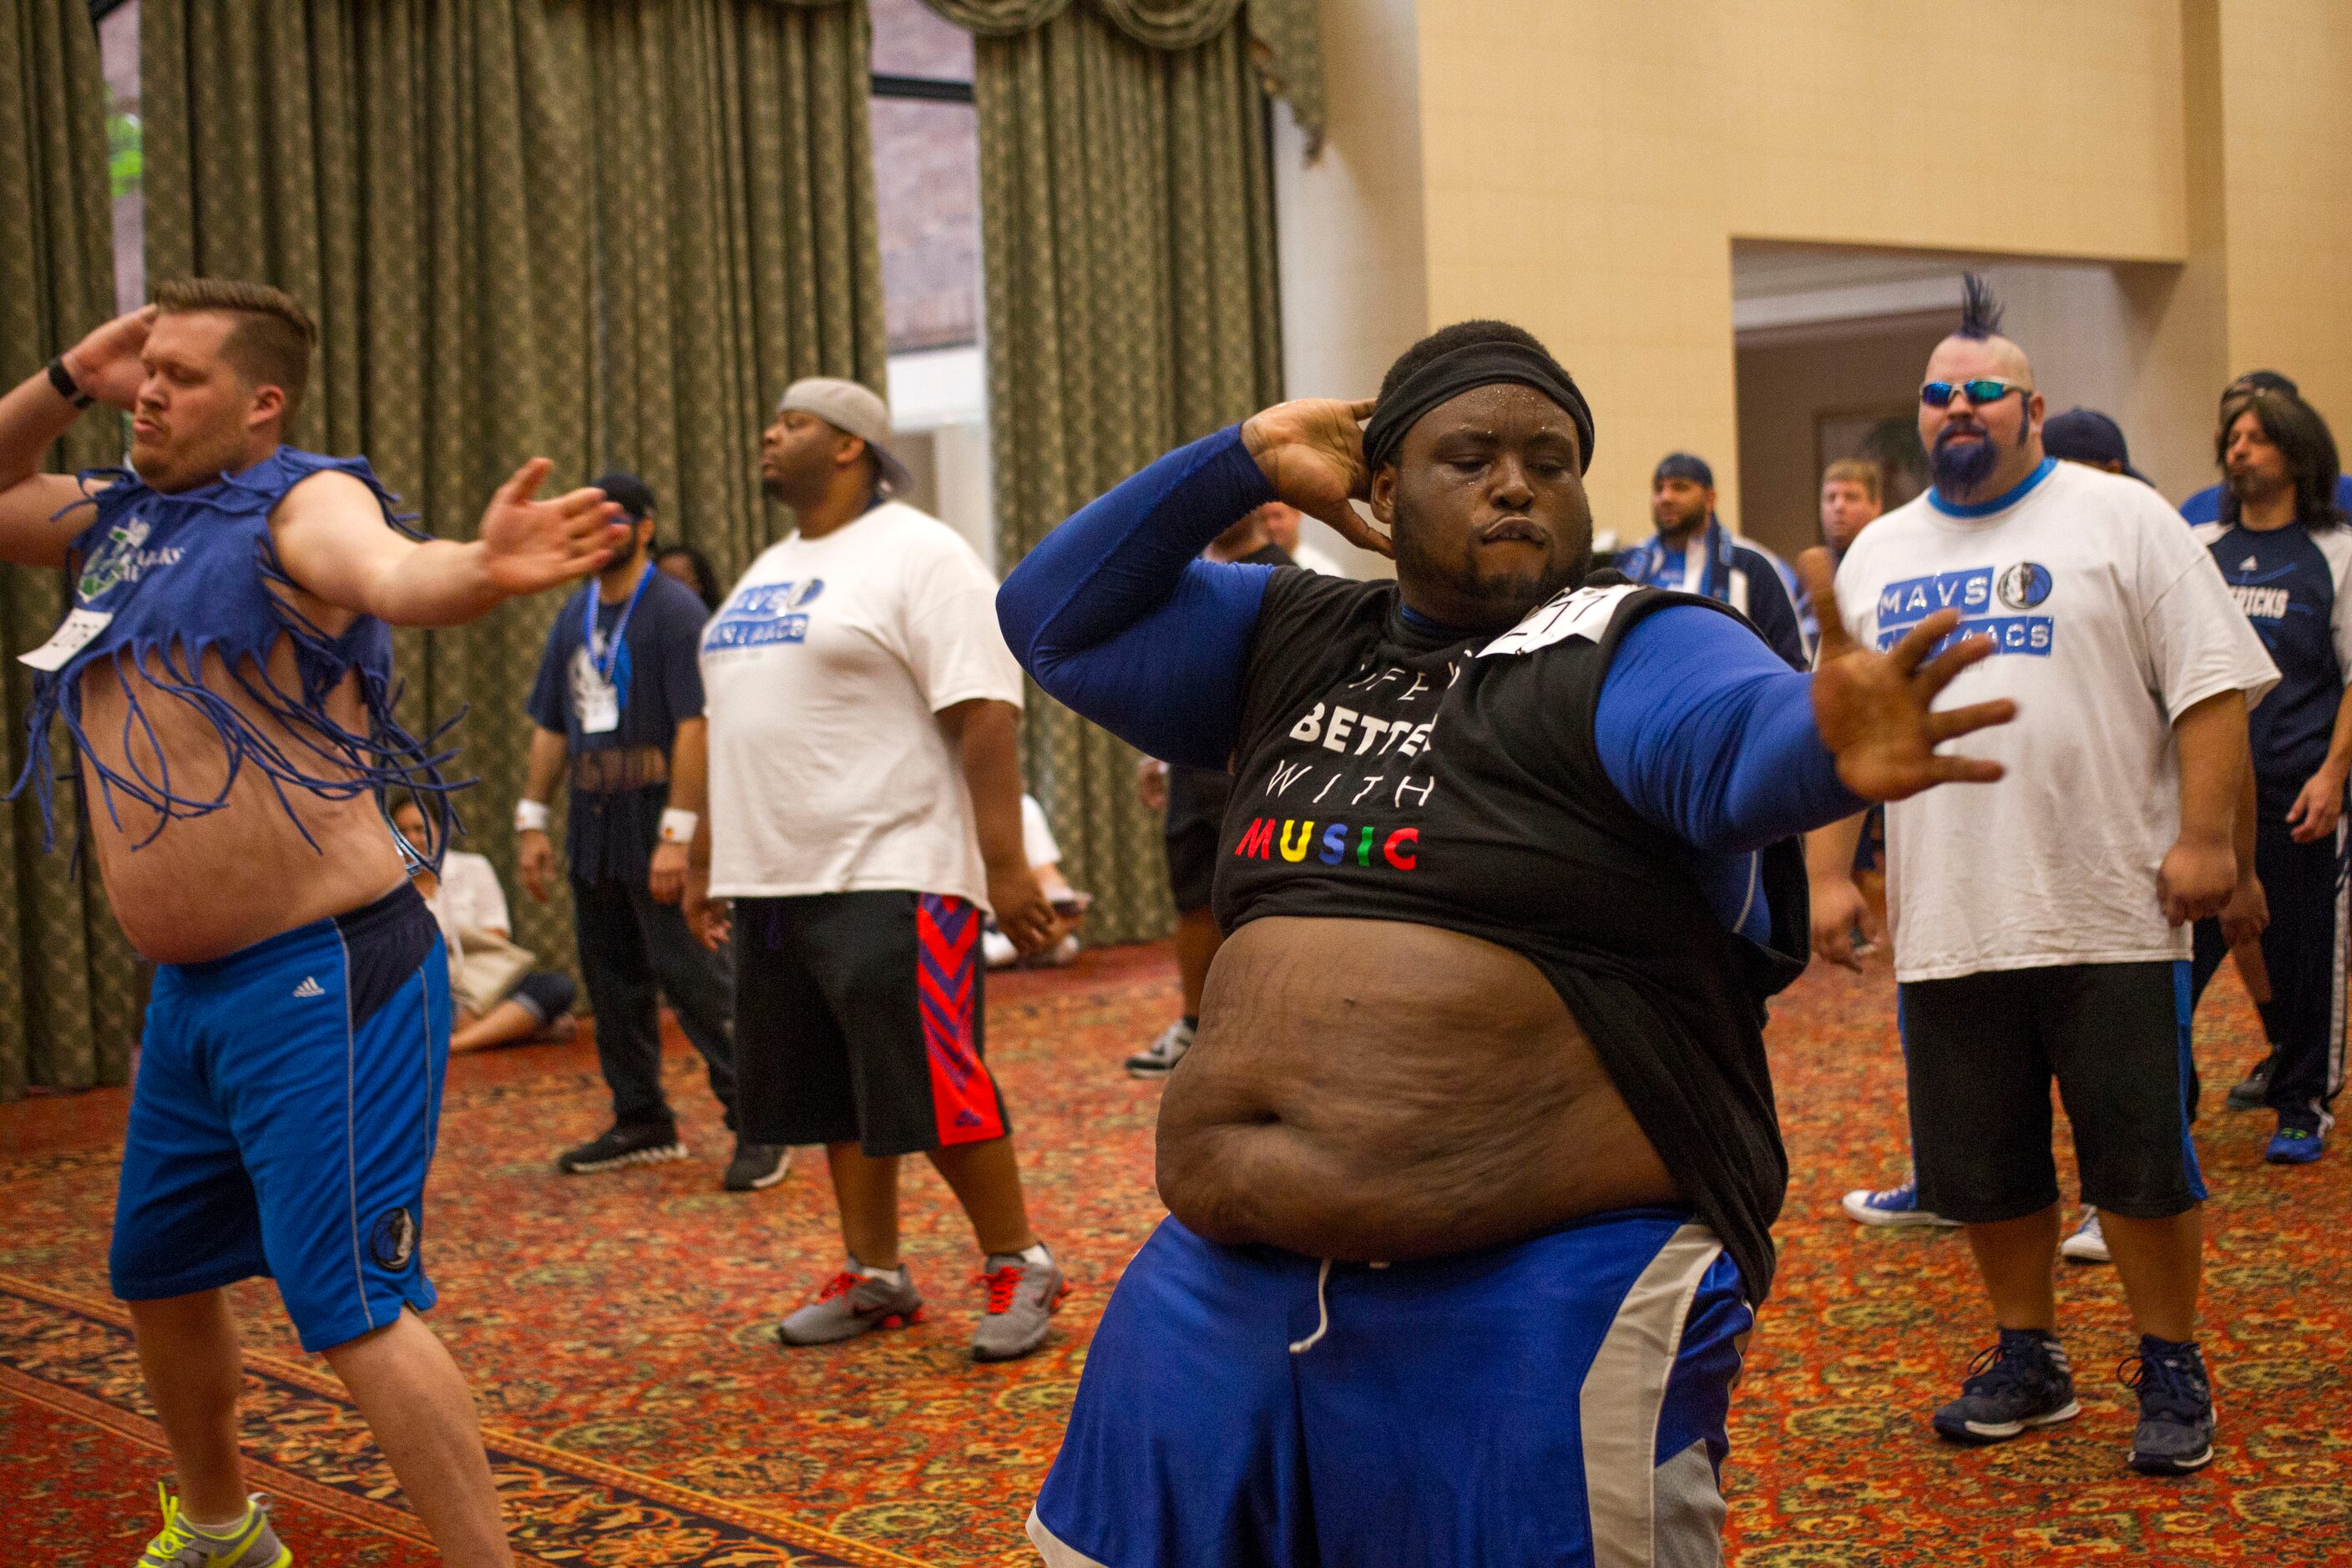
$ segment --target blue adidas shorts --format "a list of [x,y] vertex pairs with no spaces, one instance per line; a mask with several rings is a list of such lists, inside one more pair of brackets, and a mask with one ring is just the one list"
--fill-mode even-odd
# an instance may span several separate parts
[[1127,1268],[1093,1341],[1063,1447],[1029,1521],[1030,1538],[1051,1568],[1552,1564],[1567,1568],[1718,1563],[1725,1508],[1717,1488],[1729,1394],[1751,1320],[1736,1268],[1712,1234],[1678,1210],[1642,1209],[1604,1214],[1519,1244],[1413,1265],[1328,1264],[1274,1248],[1219,1247],[1168,1219]]
[[291,930],[215,962],[161,967],[152,992],[132,1100],[110,1255],[112,1290],[127,1301],[179,1297],[256,1276],[273,1276],[305,1350],[321,1352],[392,1324],[404,1305],[428,1310],[436,1299],[420,1258],[424,1186],[434,1148],[451,1024],[447,959],[438,930],[421,897],[407,886],[349,914]]

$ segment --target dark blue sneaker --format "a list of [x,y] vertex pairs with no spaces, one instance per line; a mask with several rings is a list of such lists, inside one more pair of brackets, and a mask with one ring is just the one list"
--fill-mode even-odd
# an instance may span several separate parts
[[2119,1381],[2139,1395],[2139,1419],[2128,1461],[2131,1469],[2148,1475],[2182,1475],[2201,1468],[2214,1458],[2210,1440],[2216,1425],[2209,1380],[2199,1348],[2193,1343],[2171,1343],[2143,1334],[2139,1352],[2118,1365]]
[[2264,1161],[2278,1164],[2308,1164],[2321,1159],[2334,1118],[2315,1105],[2297,1110],[2279,1112],[2278,1128],[2265,1148]]
[[2032,1331],[2001,1330],[1998,1343],[1980,1354],[1972,1364],[1960,1398],[1937,1409],[1931,1421],[1936,1432],[1950,1441],[1982,1445],[2013,1438],[2028,1429],[2055,1425],[2079,1416],[2082,1408],[2075,1398],[2066,1352],[2055,1340]]

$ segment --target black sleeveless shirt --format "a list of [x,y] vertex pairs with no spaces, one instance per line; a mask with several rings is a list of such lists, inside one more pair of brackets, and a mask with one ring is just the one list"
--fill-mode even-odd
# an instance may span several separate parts
[[1527,956],[1554,986],[1692,1208],[1723,1240],[1754,1300],[1763,1300],[1774,1269],[1769,1227],[1782,1205],[1787,1173],[1762,1038],[1764,1002],[1804,967],[1808,917],[1801,848],[1790,839],[1761,855],[1759,892],[1772,916],[1769,949],[1735,936],[1707,904],[1687,846],[1636,815],[1607,775],[1593,732],[1601,684],[1620,638],[1643,616],[1670,604],[1724,607],[1692,595],[1643,588],[1613,600],[1589,630],[1517,653],[1479,653],[1497,639],[1424,634],[1403,620],[1393,583],[1360,583],[1282,569],[1268,583],[1245,671],[1231,802],[1221,839],[1213,909],[1225,930],[1270,915],[1394,920],[1464,932]]

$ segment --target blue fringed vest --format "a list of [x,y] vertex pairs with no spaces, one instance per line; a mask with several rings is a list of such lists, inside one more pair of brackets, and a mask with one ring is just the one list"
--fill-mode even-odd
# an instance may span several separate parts
[[[79,476],[98,516],[72,542],[80,567],[73,586],[73,608],[110,614],[112,619],[59,668],[36,677],[26,765],[9,793],[12,798],[31,783],[43,812],[47,843],[54,843],[50,721],[61,717],[113,821],[117,792],[159,814],[150,843],[168,821],[221,810],[244,767],[260,767],[291,816],[289,785],[336,801],[381,789],[411,791],[426,809],[436,863],[448,821],[443,767],[456,752],[435,750],[454,719],[420,742],[396,721],[390,627],[362,615],[341,637],[331,637],[273,593],[271,584],[289,586],[268,529],[270,511],[293,486],[322,469],[348,473],[371,488],[389,525],[416,539],[363,458],[336,458],[281,447],[257,465],[193,490],[160,495],[126,469],[93,469]],[[216,795],[190,797],[176,791],[167,767],[148,768],[126,748],[125,773],[94,756],[81,728],[79,677],[99,659],[111,661],[130,705],[126,725],[143,724],[142,700],[160,692],[194,708],[213,722],[228,757],[228,770]],[[299,748],[260,732],[245,713],[201,681],[207,652],[218,654],[231,681],[299,740]],[[345,729],[326,711],[327,696],[354,672],[370,725],[365,734]],[[283,689],[269,672],[268,655],[281,636],[292,638],[299,689]],[[334,777],[310,771],[323,761],[336,765]]]

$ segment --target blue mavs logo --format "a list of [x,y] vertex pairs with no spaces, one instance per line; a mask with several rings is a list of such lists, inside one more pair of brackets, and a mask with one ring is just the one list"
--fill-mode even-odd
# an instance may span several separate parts
[[1996,586],[1998,595],[2004,605],[2012,609],[2029,609],[2040,605],[2049,596],[2053,584],[2051,574],[2044,566],[2025,561],[2008,567],[2000,575]]
[[1990,638],[1998,653],[2049,658],[2054,640],[2054,618],[2045,615],[1993,615],[1995,598],[2011,610],[2021,610],[2044,604],[2053,588],[2052,574],[2038,563],[2021,563],[1999,570],[1987,566],[1891,583],[1880,591],[1877,602],[1877,648],[1886,650],[1918,622],[1941,610],[1955,609],[1963,616],[1958,627],[1938,643],[1937,652],[1965,637]]
[[805,641],[808,619],[803,608],[824,590],[822,578],[811,578],[804,583],[786,581],[742,588],[724,605],[706,634],[702,645],[707,653]]

